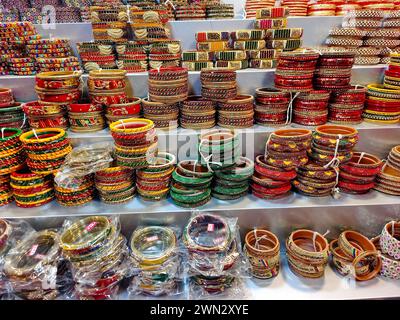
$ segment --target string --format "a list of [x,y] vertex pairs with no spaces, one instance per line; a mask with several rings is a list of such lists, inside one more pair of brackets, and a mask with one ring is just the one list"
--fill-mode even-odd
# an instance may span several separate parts
[[25,126],[26,120],[26,115],[24,112],[23,116],[24,114],[23,122],[21,126],[19,127],[22,128]]
[[4,126],[1,130],[2,134],[2,139],[4,139],[4,132],[5,128]]
[[126,129],[124,121],[121,119],[119,121],[123,126],[124,129]]
[[38,137],[35,129],[33,128],[32,130],[34,134],[37,139],[38,141],[39,139],[39,137]]
[[300,93],[301,92],[297,92],[292,98],[292,92],[290,92],[290,95],[291,99],[288,105],[287,111],[287,115],[285,125],[290,124],[292,121],[292,115],[293,103],[296,98]]
[[258,250],[260,246],[259,245],[259,241],[263,239],[268,239],[267,235],[264,235],[260,237],[257,236],[257,229],[253,229],[254,236],[255,238],[255,243],[254,245]]
[[128,22],[129,23],[131,23],[130,14],[130,4],[127,4],[126,6],[127,10],[126,14],[127,12]]
[[314,231],[313,234],[313,242],[314,252],[317,252],[316,245],[316,238],[318,233]]
[[268,155],[268,146],[272,136],[274,133],[271,133],[269,136],[265,146],[264,158],[266,159]]
[[360,162],[364,156],[365,154],[365,152],[361,152],[361,154],[358,161],[357,160],[357,164],[360,164]]
[[391,226],[391,233],[392,237],[394,237],[395,229],[395,223],[393,220],[391,223],[392,228]]
[[335,149],[334,156],[325,166],[324,164],[324,168],[333,167],[338,167],[340,163],[340,161],[337,157],[340,140],[344,137],[340,134],[338,136],[338,140],[337,138],[336,143]]
[[212,168],[211,168],[210,164],[214,164],[218,166],[222,166],[222,163],[220,162],[211,161],[211,159],[213,155],[213,153],[209,154],[206,158],[204,155],[201,150],[201,147],[204,141],[207,141],[204,139],[202,139],[199,144],[199,149],[198,147],[199,153],[201,157],[205,162],[207,166],[208,170],[208,171],[213,172]]
[[170,3],[170,4],[175,12],[176,10],[176,9],[173,3],[171,2],[173,1],[168,0],[167,1],[166,0],[164,4],[166,4]]

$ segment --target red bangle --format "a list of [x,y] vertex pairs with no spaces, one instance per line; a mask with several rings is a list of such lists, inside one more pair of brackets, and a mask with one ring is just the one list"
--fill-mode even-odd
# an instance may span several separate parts
[[268,188],[257,184],[253,182],[250,184],[252,189],[258,193],[266,195],[275,195],[282,194],[286,193],[291,190],[291,184],[289,183],[283,186],[278,187],[274,188]]
[[339,188],[343,188],[347,190],[356,191],[361,191],[359,192],[366,191],[367,191],[375,187],[375,183],[373,182],[365,184],[359,184],[341,180],[339,180],[338,184]]

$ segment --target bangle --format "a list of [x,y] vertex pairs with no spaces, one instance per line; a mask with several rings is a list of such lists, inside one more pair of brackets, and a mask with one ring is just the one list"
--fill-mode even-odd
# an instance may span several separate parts
[[234,42],[233,49],[236,50],[260,50],[265,48],[266,46],[266,41],[264,40],[238,40]]
[[285,28],[287,25],[287,19],[285,18],[269,18],[265,19],[256,19],[254,22],[254,28],[257,29],[266,29]]
[[391,221],[386,224],[382,230],[379,243],[381,248],[382,252],[397,260],[400,260],[400,245],[399,234],[400,226],[399,222]]
[[204,32],[198,32],[195,34],[195,38],[197,42],[217,41],[228,41],[230,37],[230,35],[228,31],[210,31]]
[[215,56],[215,52],[201,51],[183,51],[181,57],[182,57],[182,61],[187,62],[192,62],[209,61],[213,61]]
[[214,41],[210,42],[197,42],[196,47],[197,50],[202,51],[212,51],[210,52],[219,51],[229,50],[231,49],[230,46],[229,41]]
[[378,251],[381,251],[380,256],[382,260],[382,267],[380,271],[380,275],[396,280],[400,279],[400,275],[399,270],[400,266],[400,262],[392,257],[382,252],[380,244],[380,236],[378,236],[370,240],[372,241]]
[[271,7],[269,8],[257,9],[256,14],[256,19],[273,18],[283,18],[289,16],[290,12],[289,8],[285,7]]

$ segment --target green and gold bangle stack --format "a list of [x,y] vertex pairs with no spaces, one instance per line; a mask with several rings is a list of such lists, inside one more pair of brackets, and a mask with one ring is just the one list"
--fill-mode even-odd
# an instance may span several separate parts
[[156,201],[164,199],[168,196],[172,174],[175,168],[175,164],[176,160],[175,156],[169,153],[163,152],[159,152],[155,163],[143,169],[138,169],[136,173],[137,177],[136,185],[137,191],[141,198],[145,200]]
[[212,129],[214,130],[209,130],[203,133],[199,136],[199,155],[201,164],[215,170],[228,168],[234,166],[238,161],[241,155],[240,143],[238,134],[234,130],[228,129]]
[[7,175],[14,171],[21,169],[24,164],[25,160],[25,155],[23,149],[22,142],[20,141],[20,137],[22,133],[22,130],[15,128],[2,128],[0,131],[0,176]]
[[204,51],[188,50],[190,51],[186,51],[182,52],[182,66],[186,68],[190,71],[199,71],[203,68],[212,68],[214,65],[214,61],[215,55],[213,51]]
[[14,200],[12,189],[10,185],[10,175],[0,175],[0,207],[8,204]]
[[197,161],[187,160],[178,163],[177,167],[172,174],[173,181],[171,186],[170,193],[172,199],[175,204],[182,207],[192,208],[201,206],[208,202],[211,198],[211,184],[213,176],[213,173],[205,167],[201,166]]
[[140,227],[134,231],[131,237],[130,244],[131,251],[130,256],[130,260],[132,264],[134,276],[130,287],[128,290],[137,294],[144,294],[154,296],[158,296],[172,294],[177,291],[180,280],[180,270],[179,265],[181,261],[178,254],[177,240],[174,232],[171,228],[158,226]]
[[208,100],[204,99],[200,96],[189,96],[188,99],[182,102],[180,116],[180,124],[183,128],[192,129],[208,129],[214,127],[216,122],[215,116],[216,114],[216,110],[215,102]]
[[227,169],[219,170],[215,170],[215,177],[212,189],[212,196],[218,199],[223,200],[232,200],[240,198],[244,196],[248,193],[249,185],[249,180],[254,172],[254,162],[249,159],[244,157],[240,157],[238,163],[233,167]]
[[110,204],[115,204],[124,203],[130,200],[134,197],[136,189],[135,184],[135,171],[129,168],[115,166],[99,171],[97,171],[95,175],[95,185],[97,190],[99,194],[100,199],[104,202]]
[[68,187],[57,185],[56,182],[54,186],[56,199],[59,204],[65,206],[76,206],[83,205],[93,200],[94,196],[95,189],[94,184],[94,179],[93,175],[87,175],[82,177],[75,177],[74,186],[70,188]]

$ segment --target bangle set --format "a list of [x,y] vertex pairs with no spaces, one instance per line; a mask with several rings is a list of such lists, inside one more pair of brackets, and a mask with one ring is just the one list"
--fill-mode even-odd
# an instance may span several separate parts
[[238,95],[233,99],[223,102],[218,102],[218,125],[225,128],[245,128],[253,126],[254,118],[254,100],[253,96],[249,95]]
[[362,122],[362,115],[366,98],[366,93],[367,89],[362,86],[356,85],[349,88],[345,90],[335,91],[332,92],[329,107],[329,112],[328,117],[329,121],[338,124],[357,124]]
[[65,158],[72,150],[69,140],[66,133],[63,129],[51,128],[46,128],[44,129],[32,130],[21,135],[20,138],[27,156],[27,165],[32,172],[38,174],[48,174],[53,173],[59,169]]
[[94,175],[86,175],[79,177],[74,177],[75,181],[74,186],[70,187],[60,186],[55,182],[54,187],[55,193],[55,197],[58,203],[63,206],[76,206],[83,205],[93,200],[94,196],[95,189],[94,184]]
[[115,295],[118,290],[120,281],[124,278],[127,273],[126,262],[128,251],[125,238],[120,233],[120,227],[118,222],[114,219],[103,216],[93,216],[75,220],[66,225],[60,236],[60,245],[64,258],[70,261],[72,268],[75,285],[75,295],[80,299],[84,300],[89,299],[94,300],[109,299]]
[[9,280],[14,292],[20,296],[28,300],[55,300],[59,294],[62,284],[60,284],[61,276],[58,271],[58,262],[60,253],[59,236],[56,232],[50,229],[46,229],[38,232],[33,231],[29,234],[19,243],[9,251],[5,258],[4,265],[4,273]]
[[400,195],[400,189],[399,185],[400,181],[400,171],[394,167],[387,161],[383,166],[381,172],[379,172],[376,181],[374,189],[381,192],[392,195]]
[[81,59],[84,70],[88,72],[95,70],[104,69],[111,69],[117,67],[116,62],[116,58],[113,52],[113,49],[111,45],[106,44],[99,42],[77,42],[77,49]]
[[301,125],[310,126],[316,126],[325,124],[328,120],[328,102],[330,94],[329,91],[321,90],[313,90],[306,93],[301,93],[295,98],[293,106],[293,122]]
[[142,105],[142,100],[136,96],[131,98],[127,98],[128,102],[120,104],[113,104],[106,106],[106,112],[105,116],[106,116],[108,125],[113,122],[134,117],[135,118],[140,118],[141,109]]
[[68,119],[66,111],[66,108],[64,104],[44,102],[38,101],[33,101],[22,104],[22,108],[28,120],[30,127],[34,129],[39,129],[43,128],[54,127],[64,129],[68,129]]
[[70,104],[68,107],[68,111],[70,126],[71,131],[76,132],[92,132],[101,130],[105,128],[104,110],[102,105],[84,104]]
[[400,170],[400,145],[393,147],[389,153],[387,160],[387,163],[391,166],[398,170]]
[[179,103],[168,104],[161,102],[155,102],[151,101],[147,98],[142,99],[143,114],[144,118],[148,119],[153,121],[156,128],[170,130],[168,129],[173,129],[177,128],[178,124],[179,112]]
[[16,128],[1,128],[0,147],[0,158],[1,162],[0,167],[0,175],[2,176],[7,175],[22,168],[24,165],[25,160],[25,156],[20,138],[22,131]]
[[323,235],[315,231],[301,229],[292,232],[286,241],[286,255],[290,269],[297,275],[307,278],[319,278],[323,276],[329,257],[329,246],[328,242]]
[[291,98],[289,92],[284,92],[280,90],[273,88],[256,88],[255,103],[255,123],[262,125],[280,125],[285,123],[287,119],[288,108]]
[[380,271],[382,266],[382,259],[374,244],[369,239],[358,232],[348,230],[341,233],[338,239],[332,240],[329,246],[332,257],[333,264],[337,271],[344,276],[351,275],[358,281],[367,281],[376,277]]
[[307,10],[308,6],[307,1],[303,0],[295,0],[297,1],[289,0],[283,0],[281,4],[283,6],[288,8],[291,16],[307,16]]
[[189,96],[186,100],[182,102],[180,112],[180,124],[183,128],[192,129],[208,129],[214,127],[216,122],[216,105],[214,101],[207,100],[200,96]]
[[138,169],[136,174],[137,176],[136,185],[137,191],[143,200],[158,201],[166,198],[168,194],[169,190],[172,173],[174,171],[176,159],[175,156],[169,153],[163,153],[161,152],[157,155],[155,163],[147,167],[148,168]]
[[216,68],[214,69],[202,69],[200,74],[201,86],[202,97],[208,100],[220,102],[224,102],[231,99],[235,98],[237,94],[236,71],[231,69]]
[[131,252],[130,255],[130,260],[134,269],[134,276],[130,288],[131,291],[135,290],[135,293],[141,293],[152,296],[157,296],[173,294],[179,285],[180,279],[180,270],[179,265],[181,262],[179,255],[176,236],[171,228],[158,226],[149,226],[136,229],[131,236],[130,245]]
[[245,242],[243,251],[250,264],[250,272],[252,276],[261,279],[269,279],[277,276],[280,268],[280,244],[278,239],[275,234],[267,230],[255,228],[247,233],[245,237]]

